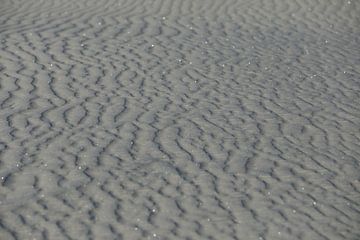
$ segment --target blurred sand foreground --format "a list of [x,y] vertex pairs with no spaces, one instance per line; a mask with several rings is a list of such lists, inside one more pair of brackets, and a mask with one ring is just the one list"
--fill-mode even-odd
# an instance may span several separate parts
[[360,1],[331,0],[270,0],[160,0],[99,0],[0,0],[0,240],[127,239],[196,240],[200,239],[239,240],[316,240],[360,240],[360,9]]

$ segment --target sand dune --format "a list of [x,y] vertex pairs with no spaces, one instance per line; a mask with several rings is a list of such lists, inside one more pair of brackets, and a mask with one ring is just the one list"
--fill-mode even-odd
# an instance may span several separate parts
[[296,239],[313,240],[360,239],[360,47],[360,1],[249,0],[134,0],[69,0],[51,1],[0,0],[0,178],[0,239],[242,239],[247,240]]

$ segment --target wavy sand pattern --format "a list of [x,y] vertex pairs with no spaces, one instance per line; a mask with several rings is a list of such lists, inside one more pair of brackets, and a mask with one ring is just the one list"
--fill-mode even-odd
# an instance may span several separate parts
[[0,0],[0,175],[1,179],[0,202],[0,239],[244,239],[248,240],[293,239],[360,239],[360,34],[360,1],[296,0],[219,1],[215,0],[75,0],[46,1],[34,0]]

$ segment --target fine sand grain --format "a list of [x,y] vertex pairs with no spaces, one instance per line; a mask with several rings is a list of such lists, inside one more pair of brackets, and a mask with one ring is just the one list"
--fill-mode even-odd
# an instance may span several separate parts
[[315,240],[360,240],[360,1],[354,0],[130,0],[0,0],[0,240],[127,239],[195,240],[199,239],[240,240]]

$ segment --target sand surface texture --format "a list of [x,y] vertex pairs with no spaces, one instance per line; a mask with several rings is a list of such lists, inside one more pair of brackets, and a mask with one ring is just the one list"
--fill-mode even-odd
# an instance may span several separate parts
[[342,239],[353,240],[360,239],[360,27],[360,1],[327,0],[303,0],[244,0],[240,1],[192,0],[117,1],[113,0],[32,0],[22,1],[0,0],[0,228],[0,240],[25,239],[106,239],[214,239],[265,240],[280,239],[329,240]]

